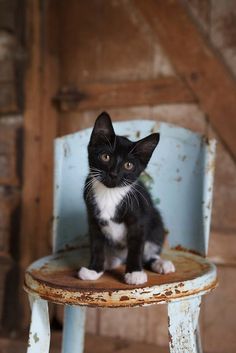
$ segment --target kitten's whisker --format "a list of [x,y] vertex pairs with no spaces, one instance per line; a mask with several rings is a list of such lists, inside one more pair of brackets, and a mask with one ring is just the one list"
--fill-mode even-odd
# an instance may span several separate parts
[[138,207],[139,207],[139,201],[136,195],[135,196],[135,192],[132,188],[132,186],[130,191],[136,202]]
[[[138,192],[143,199],[144,199],[148,206],[149,204],[149,202],[148,201],[142,193],[142,192],[139,191],[136,185],[136,181],[132,183],[129,182],[129,184],[133,190],[137,191],[137,194]],[[138,186],[141,186],[143,190],[147,191],[146,190],[145,187],[139,184]],[[125,180],[127,182],[128,182],[126,178]]]
[[[133,200],[130,194],[130,191],[132,195],[132,190],[131,188],[127,194],[126,193],[127,199],[127,204],[128,208],[130,205],[131,211],[133,211]],[[123,185],[126,186],[130,186],[131,184],[130,182],[125,179],[124,178]]]
[[140,195],[147,204],[148,206],[149,204],[149,203],[147,199],[145,197],[137,188],[138,187],[135,187],[132,183],[132,187],[137,193],[141,194]]

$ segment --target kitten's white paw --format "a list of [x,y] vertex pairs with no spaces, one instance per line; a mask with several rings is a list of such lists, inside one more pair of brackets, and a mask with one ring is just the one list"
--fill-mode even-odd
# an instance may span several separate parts
[[142,284],[146,282],[147,282],[147,274],[143,271],[133,271],[135,272],[127,273],[126,273],[124,278],[126,283],[129,284],[137,285]]
[[96,272],[95,270],[91,270],[85,267],[81,267],[79,271],[78,272],[78,277],[83,280],[96,280],[102,276],[103,272]]
[[175,272],[175,268],[174,264],[170,261],[168,260],[164,260],[160,258],[158,258],[152,263],[151,267],[153,271],[162,274],[166,274],[170,273]]

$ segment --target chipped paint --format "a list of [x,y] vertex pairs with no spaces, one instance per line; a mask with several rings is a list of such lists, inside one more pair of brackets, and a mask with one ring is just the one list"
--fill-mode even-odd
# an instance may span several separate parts
[[178,159],[183,162],[187,159],[187,156],[185,155],[178,155]]
[[154,183],[153,177],[146,171],[143,171],[140,176],[139,179],[145,186],[151,193],[152,186]]
[[46,301],[34,295],[35,296],[29,295],[31,304],[32,316],[30,328],[29,340],[28,344],[27,353],[34,353],[49,352],[50,338],[50,326],[49,322],[48,305]]
[[155,205],[159,205],[161,202],[160,197],[159,199],[158,197],[153,200],[153,201]]
[[65,141],[63,145],[64,157],[67,158],[70,154],[70,147],[68,143],[66,142]]
[[[214,289],[217,284],[216,269],[214,265],[204,258],[188,252],[172,250],[165,252],[164,257],[173,261],[177,270],[174,274],[160,275],[152,272],[148,272],[148,281],[145,285],[139,286],[130,286],[124,283],[123,279],[124,271],[123,267],[106,273],[97,281],[82,281],[77,278],[77,272],[81,262],[86,264],[85,259],[89,254],[88,249],[82,248],[53,255],[33,264],[27,271],[25,279],[25,290],[35,296],[57,303],[64,304],[107,307],[119,307],[138,306],[162,303],[179,300],[182,298],[194,297],[198,295],[202,295]],[[85,257],[81,254],[86,252]]]
[[36,332],[33,336],[34,341],[36,344],[39,340],[39,338]]
[[150,134],[155,133],[157,133],[160,129],[160,127],[161,123],[159,122],[155,122],[153,126],[152,126],[150,130]]
[[[208,188],[212,186],[212,180],[213,170],[205,174],[206,168],[214,157],[214,140],[205,141],[201,135],[173,125],[149,120],[134,120],[125,122],[114,122],[114,128],[117,134],[130,136],[131,140],[137,139],[137,132],[140,132],[140,139],[152,132],[159,131],[161,135],[160,144],[154,152],[147,169],[147,174],[140,178],[150,191],[155,204],[159,206],[163,218],[170,231],[169,242],[171,246],[181,244],[188,248],[196,248],[202,255],[206,254],[208,243],[210,220],[210,209],[205,208],[212,196],[212,190],[208,192]],[[87,164],[86,153],[78,153],[78,149],[85,152],[92,129],[87,129],[57,139],[55,146],[55,183],[60,189],[54,188],[54,212],[55,218],[53,224],[53,250],[57,251],[65,248],[65,244],[75,243],[79,243],[88,231],[88,227],[82,187],[88,168]],[[69,144],[70,152],[67,158],[64,157],[64,152],[63,144]],[[78,166],[72,170],[68,167],[72,165]],[[78,217],[72,217],[78,209]],[[75,183],[81,187],[74,188]],[[178,205],[186,205],[179,208]]]
[[169,343],[170,353],[184,352],[193,353],[199,352],[197,345],[197,330],[198,320],[200,309],[201,297],[199,296],[195,298],[168,304],[168,325]]
[[182,181],[182,177],[181,176],[177,176],[174,180],[178,182],[181,182]]
[[[140,178],[151,192],[156,205],[161,200],[161,212],[170,232],[169,242],[171,246],[182,244],[177,250],[172,250],[163,254],[165,258],[174,262],[177,272],[162,276],[148,271],[148,282],[141,286],[130,286],[124,283],[124,267],[106,273],[98,280],[94,282],[81,281],[77,277],[78,268],[87,264],[89,251],[87,247],[74,248],[74,244],[87,243],[87,222],[82,200],[82,188],[74,188],[74,185],[82,185],[87,171],[86,153],[80,153],[80,163],[78,163],[78,150],[85,151],[92,129],[88,129],[57,139],[55,152],[55,182],[53,247],[55,254],[37,261],[27,269],[24,288],[33,299],[31,332],[37,332],[36,340],[30,335],[28,353],[46,352],[49,346],[50,333],[47,306],[47,301],[67,305],[68,320],[67,343],[75,342],[77,336],[70,329],[71,318],[84,319],[85,306],[99,307],[128,307],[167,303],[169,308],[169,333],[171,352],[193,352],[192,347],[186,346],[185,329],[189,316],[194,316],[197,301],[199,297],[213,290],[217,285],[216,267],[205,258],[189,252],[184,247],[193,249],[204,255],[207,251],[209,232],[214,164],[215,142],[190,131],[173,125],[140,119],[139,121],[119,122],[113,124],[118,135],[126,135],[132,139],[142,138],[150,133],[161,131],[161,142],[148,167],[147,172]],[[174,327],[176,313],[177,319],[187,317],[183,325],[181,319],[178,327]],[[191,210],[197,221],[193,221],[186,210]],[[174,340],[182,336],[182,345]],[[180,204],[185,207],[176,207],[175,201]],[[196,327],[192,327],[191,333],[196,331]],[[177,177],[182,179],[173,180],[177,173]],[[82,235],[77,243],[78,234]],[[75,210],[79,211],[74,218]],[[77,349],[66,349],[71,352]],[[70,166],[78,166],[72,170]],[[179,327],[185,328],[178,332]],[[85,320],[80,320],[82,326]],[[181,305],[184,298],[185,304]]]

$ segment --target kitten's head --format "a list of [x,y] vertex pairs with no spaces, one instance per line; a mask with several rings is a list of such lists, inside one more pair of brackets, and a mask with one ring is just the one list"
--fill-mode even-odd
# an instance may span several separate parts
[[90,168],[90,174],[102,182],[105,186],[110,187],[124,186],[132,183],[137,180],[140,174],[146,167],[150,159],[153,152],[159,141],[159,133],[154,133],[136,142],[131,141],[125,137],[115,135],[110,116],[106,112],[102,112],[97,118],[93,129],[88,147],[89,164]]

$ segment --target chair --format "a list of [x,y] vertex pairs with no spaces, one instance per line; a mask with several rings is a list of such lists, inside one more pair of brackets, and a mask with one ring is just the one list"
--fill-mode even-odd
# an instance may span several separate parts
[[160,131],[161,137],[160,143],[153,155],[146,171],[142,176],[143,181],[152,193],[154,201],[161,211],[169,234],[168,239],[171,249],[164,252],[163,257],[173,260],[177,272],[165,275],[148,272],[148,282],[140,286],[126,285],[122,279],[122,268],[106,273],[97,281],[82,281],[77,278],[77,272],[80,266],[87,265],[89,255],[86,210],[82,195],[85,177],[88,171],[87,156],[87,145],[92,129],[87,129],[56,139],[55,148],[54,220],[53,235],[53,254],[31,264],[26,271],[24,287],[29,296],[32,310],[28,353],[49,353],[50,335],[50,328],[48,312],[48,302],[65,305],[65,311],[62,350],[63,353],[83,353],[84,329],[86,306],[98,307],[127,307],[166,303],[168,305],[170,349],[171,353],[185,353],[201,352],[200,339],[198,331],[198,319],[201,301],[201,296],[213,290],[217,284],[216,267],[205,258],[207,253],[211,212],[215,146],[215,140],[208,140],[203,136],[173,125],[144,120],[113,123],[117,135],[124,135],[135,141],[155,131]]

